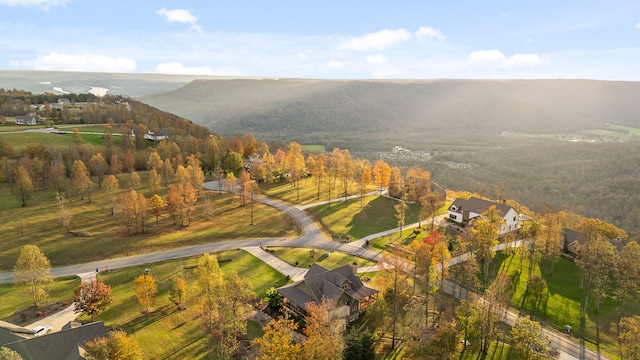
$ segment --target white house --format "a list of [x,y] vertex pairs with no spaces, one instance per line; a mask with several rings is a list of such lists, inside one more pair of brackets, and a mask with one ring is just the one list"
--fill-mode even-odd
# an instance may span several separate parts
[[482,199],[473,197],[467,200],[458,198],[452,203],[448,209],[448,218],[453,221],[462,224],[468,224],[470,220],[472,220],[478,217],[492,206],[494,206],[500,211],[503,216],[503,223],[500,229],[499,234],[501,235],[518,229],[519,219],[519,213],[513,208],[504,204],[496,203]]

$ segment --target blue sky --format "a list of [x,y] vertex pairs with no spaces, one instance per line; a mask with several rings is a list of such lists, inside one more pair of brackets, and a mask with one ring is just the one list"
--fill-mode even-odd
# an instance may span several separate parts
[[359,0],[183,1],[0,0],[0,69],[26,69],[111,72],[169,73],[236,76],[350,79],[391,78],[417,79],[456,78],[484,79],[531,78],[577,78],[615,80],[640,80],[640,1],[563,1],[397,1]]

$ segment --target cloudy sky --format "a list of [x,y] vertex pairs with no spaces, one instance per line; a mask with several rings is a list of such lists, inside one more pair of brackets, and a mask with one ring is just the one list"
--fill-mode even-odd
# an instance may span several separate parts
[[130,72],[246,76],[354,79],[385,78],[429,79],[438,78],[578,78],[616,80],[640,80],[640,1],[621,0],[503,1],[474,1],[290,0],[182,1],[0,0],[0,69],[35,69],[110,72]]

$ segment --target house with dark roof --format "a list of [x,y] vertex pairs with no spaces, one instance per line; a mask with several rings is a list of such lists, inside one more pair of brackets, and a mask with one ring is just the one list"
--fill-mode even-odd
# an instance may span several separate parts
[[351,266],[345,265],[332,271],[313,263],[302,280],[281,287],[276,290],[282,295],[284,304],[287,310],[302,316],[306,316],[308,307],[312,303],[319,304],[325,298],[331,300],[336,306],[330,317],[335,318],[341,317],[350,322],[358,318],[361,313],[374,301],[378,290],[365,286]]
[[32,332],[20,327],[6,323],[0,325],[0,346],[8,348],[16,352],[26,360],[38,360],[42,359],[53,360],[76,360],[84,359],[84,347],[86,342],[94,340],[99,337],[106,337],[107,333],[103,322],[96,322],[88,324],[74,327],[70,324],[67,325],[60,331],[35,337]]
[[457,223],[467,225],[475,219],[479,217],[492,206],[495,206],[501,213],[503,217],[503,223],[498,233],[501,235],[518,229],[519,219],[519,213],[513,208],[505,204],[493,202],[478,198],[472,197],[467,200],[459,198],[454,201],[448,208],[448,219]]
[[38,123],[38,118],[37,114],[33,113],[28,113],[28,114],[21,116],[16,116],[15,119],[15,124],[18,125],[37,125]]
[[[573,257],[577,257],[578,255],[580,244],[584,242],[586,239],[583,234],[577,231],[565,227],[564,232],[564,236],[563,251],[567,254]],[[605,239],[612,245],[613,245],[617,252],[621,252],[625,245],[624,241],[620,237],[615,239]]]

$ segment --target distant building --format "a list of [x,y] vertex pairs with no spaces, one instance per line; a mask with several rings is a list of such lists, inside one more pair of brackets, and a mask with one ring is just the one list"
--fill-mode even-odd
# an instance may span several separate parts
[[38,124],[38,118],[37,114],[33,113],[31,113],[21,116],[16,116],[15,119],[15,124],[18,125],[28,125],[32,126]]
[[519,213],[513,208],[504,204],[491,202],[491,201],[473,197],[467,200],[459,198],[452,203],[448,209],[448,218],[455,222],[466,225],[471,221],[479,217],[492,206],[495,206],[501,213],[503,217],[503,223],[498,233],[501,235],[518,229],[519,219]]

